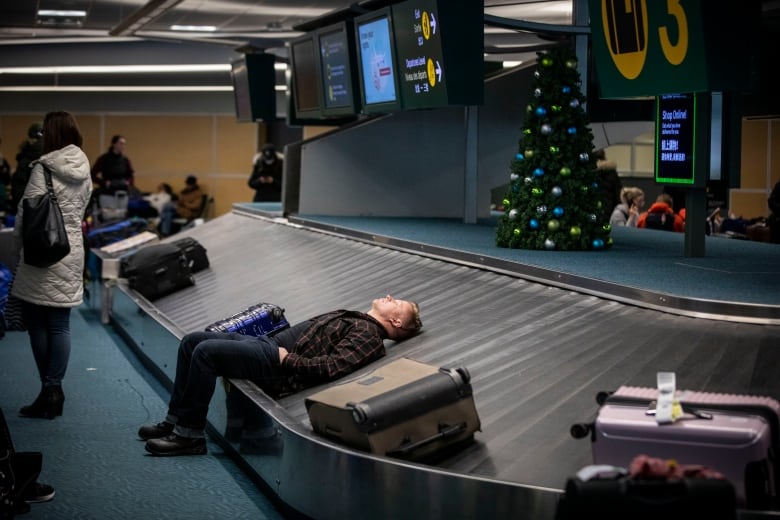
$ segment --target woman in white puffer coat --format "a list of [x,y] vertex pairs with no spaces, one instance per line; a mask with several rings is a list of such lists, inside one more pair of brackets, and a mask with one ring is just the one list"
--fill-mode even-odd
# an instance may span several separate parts
[[[75,118],[67,112],[57,111],[46,114],[43,125],[43,155],[35,162],[18,211],[14,232],[21,249],[20,261],[12,287],[12,294],[22,300],[23,319],[29,335],[33,353],[42,385],[41,392],[32,404],[21,408],[20,416],[53,418],[62,414],[64,396],[61,385],[67,368],[71,348],[70,327],[70,310],[83,302],[83,272],[85,256],[82,231],[82,222],[92,189],[89,160],[81,148],[83,139]],[[44,165],[50,170],[54,189],[59,201],[70,245],[70,253],[60,261],[47,268],[40,268],[24,263],[25,252],[21,242],[21,231],[24,218],[23,200],[41,195],[47,191],[43,171]]]

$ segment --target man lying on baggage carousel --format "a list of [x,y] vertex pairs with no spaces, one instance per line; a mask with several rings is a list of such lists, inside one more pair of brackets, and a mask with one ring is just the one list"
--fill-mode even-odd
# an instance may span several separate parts
[[401,340],[416,334],[422,327],[417,303],[387,296],[372,301],[370,310],[366,312],[339,310],[320,315],[269,336],[251,336],[228,332],[196,332],[185,335],[180,342],[174,385],[166,418],[158,424],[141,426],[137,435],[146,442],[145,450],[154,455],[167,456],[205,454],[207,450],[204,431],[209,403],[214,393],[217,377],[245,379],[252,381],[273,398],[339,378],[385,355],[384,339]]

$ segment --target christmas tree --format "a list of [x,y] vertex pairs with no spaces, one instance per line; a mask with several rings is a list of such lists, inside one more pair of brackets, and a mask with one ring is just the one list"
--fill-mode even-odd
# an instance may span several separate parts
[[593,134],[588,126],[588,117],[582,105],[585,99],[580,89],[581,84],[576,57],[568,47],[558,47],[538,54],[537,66],[531,99],[528,106],[518,153],[510,163],[511,172],[508,192],[503,202],[504,212],[498,224],[496,240],[498,246],[513,248],[559,250],[602,250],[612,245],[608,220],[612,208],[603,208],[599,194],[596,164],[593,154]]

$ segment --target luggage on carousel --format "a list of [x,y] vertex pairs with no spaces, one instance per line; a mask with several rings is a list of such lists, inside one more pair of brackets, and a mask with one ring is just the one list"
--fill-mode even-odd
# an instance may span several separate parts
[[[779,428],[780,404],[774,398],[765,397],[677,390],[672,392],[671,420],[657,420],[659,393],[658,388],[622,386],[612,394],[603,394],[595,422],[582,429],[582,425],[574,425],[572,435],[584,438],[587,429],[591,434],[593,463],[627,468],[633,457],[641,454],[664,459],[672,459],[681,464],[699,464],[718,471],[734,484],[740,506],[752,509],[777,509],[780,486],[780,461],[777,457]],[[578,435],[575,431],[577,427],[581,428]]]
[[121,276],[127,279],[129,287],[141,294],[150,301],[172,293],[183,288],[191,286],[195,283],[190,268],[188,259],[179,247],[170,243],[161,243],[146,246],[133,253],[122,258],[121,263]]
[[205,269],[210,265],[206,250],[196,239],[189,237],[174,240],[172,243],[178,246],[184,253],[187,258],[190,265],[191,272],[195,273]]
[[147,230],[148,224],[145,219],[132,218],[100,227],[93,228],[87,232],[86,237],[88,246],[94,248],[99,248],[123,240],[141,233]]
[[213,323],[206,327],[205,331],[232,332],[253,336],[270,335],[290,327],[290,325],[284,315],[284,309],[280,306],[269,303],[259,303],[231,316]]
[[360,450],[407,460],[428,461],[439,459],[473,441],[474,433],[480,429],[480,421],[474,404],[469,372],[464,368],[440,368],[407,358],[401,358],[377,369],[358,379],[330,387],[306,398],[305,403],[311,424],[316,433]]

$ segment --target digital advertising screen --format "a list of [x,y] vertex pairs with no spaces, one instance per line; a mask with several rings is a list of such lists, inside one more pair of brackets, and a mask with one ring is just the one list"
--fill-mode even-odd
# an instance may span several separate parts
[[353,114],[355,110],[355,97],[356,87],[354,79],[352,62],[354,54],[352,48],[353,34],[345,22],[336,26],[323,29],[318,34],[321,82],[323,94],[323,116]]
[[696,95],[690,94],[669,94],[658,96],[656,103],[656,143],[655,174],[656,182],[661,183],[686,184],[691,185],[695,183],[695,147],[697,128],[696,122],[697,108]]
[[231,62],[231,75],[233,86],[236,116],[238,122],[272,121],[276,119],[275,62],[275,56],[268,54],[248,54],[241,58]]
[[292,76],[291,80],[292,86],[292,94],[296,116],[303,118],[321,116],[320,106],[319,87],[318,59],[315,39],[312,34],[290,42],[290,52]]
[[252,110],[246,60],[242,58],[231,62],[231,77],[232,78],[236,117],[238,122],[250,122],[254,121]]
[[364,111],[388,111],[400,109],[400,98],[397,85],[397,78],[395,66],[394,43],[391,14],[388,7],[377,12],[362,16],[355,19],[356,35],[360,73],[361,94]]

